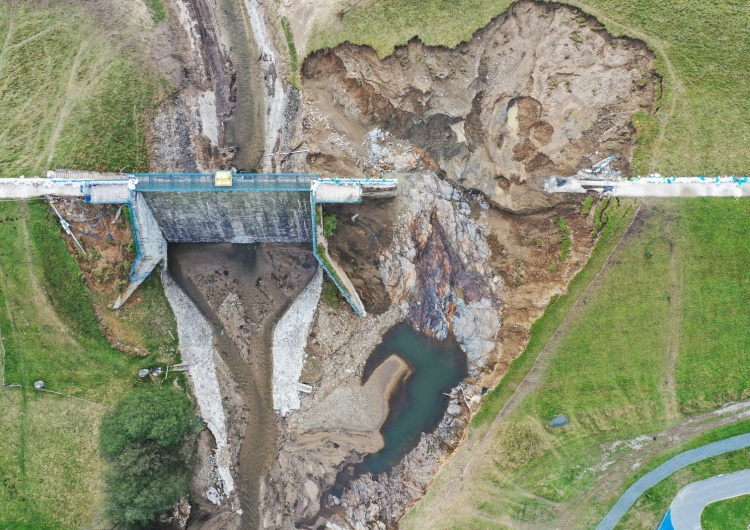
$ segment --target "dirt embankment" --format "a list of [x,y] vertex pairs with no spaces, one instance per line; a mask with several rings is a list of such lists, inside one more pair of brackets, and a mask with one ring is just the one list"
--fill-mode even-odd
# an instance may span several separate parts
[[390,170],[400,173],[399,199],[328,208],[339,217],[340,226],[329,242],[333,257],[345,268],[372,314],[363,325],[349,312],[321,307],[309,346],[308,381],[320,386],[284,424],[280,452],[268,491],[284,491],[284,495],[263,496],[267,527],[304,523],[322,499],[339,526],[393,528],[410,504],[422,495],[441,463],[448,458],[465,431],[468,408],[462,398],[453,400],[440,426],[388,474],[361,476],[338,498],[319,499],[338,469],[362,456],[367,444],[350,433],[324,428],[309,438],[304,418],[333,391],[331,387],[361,374],[363,351],[386,329],[383,323],[404,311],[415,325],[433,332],[451,329],[474,360],[474,377],[464,385],[469,399],[504,374],[510,361],[524,349],[532,322],[539,317],[552,296],[559,294],[587,259],[594,244],[596,203],[584,216],[579,198],[543,195],[539,177],[570,174],[609,155],[617,155],[619,168],[627,173],[634,144],[633,113],[652,104],[658,78],[652,73],[653,56],[641,43],[609,36],[597,21],[567,7],[520,2],[455,50],[429,47],[415,40],[382,61],[370,48],[346,45],[312,55],[303,65],[302,127],[310,170],[326,176],[379,176]]
[[163,297],[154,293],[161,288],[159,274],[150,277],[120,310],[113,310],[112,305],[129,283],[130,269],[135,257],[135,252],[128,210],[120,205],[100,205],[87,203],[81,198],[55,198],[51,203],[69,223],[71,230],[85,251],[85,255],[70,236],[60,230],[69,252],[78,261],[84,281],[89,289],[91,303],[103,334],[112,346],[129,355],[157,354],[165,361],[174,362],[177,358],[176,326],[172,313]]
[[617,155],[619,167],[626,172],[634,143],[633,112],[652,105],[657,79],[653,72],[653,56],[641,42],[612,38],[597,21],[567,7],[520,2],[454,50],[426,46],[415,39],[382,61],[370,47],[344,45],[312,55],[304,64],[306,114],[304,125],[314,146],[308,158],[311,168],[324,174],[355,175],[378,173],[394,164],[380,161],[367,136],[375,128],[390,132],[393,137],[410,142],[424,159],[462,187],[480,190],[496,205],[516,212],[548,207],[552,202],[538,190],[534,177],[571,174],[609,155]]

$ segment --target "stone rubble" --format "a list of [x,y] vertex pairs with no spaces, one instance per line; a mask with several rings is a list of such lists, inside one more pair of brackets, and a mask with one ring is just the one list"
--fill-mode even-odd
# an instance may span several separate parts
[[273,395],[274,409],[280,412],[282,416],[286,416],[289,412],[300,408],[299,388],[298,383],[304,365],[305,349],[310,328],[322,290],[322,270],[320,267],[310,283],[294,302],[290,308],[278,322],[274,331],[272,351],[273,357]]
[[188,365],[189,380],[196,398],[201,416],[214,437],[216,445],[216,465],[219,482],[217,489],[228,495],[234,491],[234,480],[230,469],[232,458],[227,436],[226,418],[214,361],[213,333],[209,324],[198,308],[180,288],[164,268],[162,272],[162,280],[167,298],[174,313],[177,326],[179,345],[182,361]]

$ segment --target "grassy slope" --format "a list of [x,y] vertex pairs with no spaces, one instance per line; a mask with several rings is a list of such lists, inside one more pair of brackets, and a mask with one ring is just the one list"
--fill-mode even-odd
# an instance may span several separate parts
[[705,508],[701,518],[701,525],[704,530],[723,530],[732,529],[745,530],[750,523],[750,494],[711,504]]
[[750,296],[750,276],[747,271],[747,265],[750,261],[750,201],[699,199],[685,202],[681,213],[686,249],[684,264],[684,275],[692,281],[686,281],[683,299],[683,321],[677,370],[678,395],[680,406],[687,412],[710,409],[728,401],[750,398],[748,383],[750,379],[750,312],[743,310]]
[[[43,379],[49,389],[107,405],[119,399],[135,382],[137,369],[155,364],[156,357],[129,358],[111,348],[101,334],[75,261],[67,252],[59,227],[42,203],[0,203],[0,330],[6,350],[6,382],[24,386],[0,391],[0,475],[0,527],[44,529],[104,527],[100,503],[102,462],[98,450],[98,427],[104,408],[95,404],[32,390],[34,380]],[[162,89],[161,81],[141,64],[125,55],[84,11],[68,4],[17,2],[0,4],[0,149],[0,176],[42,174],[47,168],[68,167],[107,170],[148,168],[142,116],[156,101]],[[145,302],[141,305],[161,312],[154,317],[161,328],[174,329],[158,279],[151,279],[138,294]],[[151,351],[169,352],[174,345],[170,337],[145,333],[144,344]],[[155,18],[159,17],[160,0],[149,3]]]
[[[626,447],[608,451],[605,444],[664,429],[676,420],[666,409],[668,387],[664,385],[667,342],[671,323],[681,326],[681,338],[675,375],[676,401],[682,411],[693,412],[709,410],[728,399],[746,397],[750,358],[747,348],[747,314],[720,309],[739,306],[750,294],[750,284],[739,271],[747,261],[747,250],[736,244],[748,229],[748,202],[731,200],[696,200],[651,204],[638,235],[623,242],[602,282],[587,295],[584,309],[567,323],[565,337],[556,347],[539,389],[529,394],[501,429],[487,455],[474,468],[480,470],[463,483],[464,495],[448,501],[438,496],[441,483],[407,519],[405,528],[420,527],[424,513],[436,509],[435,498],[441,498],[442,527],[451,528],[466,524],[479,528],[496,528],[501,521],[535,525],[551,521],[590,489],[601,474],[596,466],[618,457]],[[473,427],[476,432],[495,415],[530,364],[525,352],[484,406]],[[682,311],[676,322],[669,322],[669,300],[675,273],[671,268],[670,249],[676,253],[676,263],[683,265]],[[604,513],[617,492],[602,492],[597,502],[579,509],[578,517],[591,522]],[[571,426],[558,430],[540,427],[558,413],[568,414]],[[535,326],[537,333],[562,321],[549,311]],[[513,439],[518,427],[531,424],[538,427],[526,433],[524,445]],[[734,227],[726,236],[708,236],[712,225]],[[596,255],[583,274],[599,271]],[[530,349],[538,351],[539,339],[532,335]]]
[[0,116],[0,176],[41,175],[49,168],[70,167],[97,170],[118,170],[126,165],[131,170],[146,170],[148,162],[142,118],[145,111],[154,104],[160,93],[161,83],[156,76],[118,49],[117,44],[95,25],[89,14],[79,8],[54,2],[42,6],[32,2],[14,2],[11,8],[7,3],[0,4]]
[[24,386],[0,391],[3,433],[0,443],[0,464],[4,486],[0,488],[0,527],[23,522],[33,528],[80,528],[90,523],[93,517],[99,517],[102,462],[98,452],[98,426],[104,407],[82,401],[33,391],[32,383],[43,379],[49,389],[107,405],[114,403],[137,381],[137,369],[156,363],[156,358],[129,358],[112,349],[100,333],[75,261],[68,254],[57,227],[50,223],[43,203],[0,203],[0,286],[0,327],[6,352],[6,382]]
[[[666,78],[666,97],[659,114],[667,125],[661,132],[659,120],[648,114],[640,119],[642,151],[636,154],[636,172],[656,171],[667,174],[686,174],[745,173],[750,165],[750,152],[740,147],[750,142],[750,108],[743,103],[750,98],[750,42],[746,37],[750,14],[745,3],[729,0],[672,0],[666,3],[650,0],[574,0],[567,2],[601,18],[610,31],[644,39],[660,57],[658,69]],[[394,47],[418,35],[427,44],[452,46],[471,37],[472,33],[508,8],[510,0],[372,0],[361,2],[342,19],[330,20],[327,27],[317,27],[309,49],[318,49],[346,41],[373,46],[382,55],[389,55]],[[672,102],[676,95],[676,104],[672,115]]]

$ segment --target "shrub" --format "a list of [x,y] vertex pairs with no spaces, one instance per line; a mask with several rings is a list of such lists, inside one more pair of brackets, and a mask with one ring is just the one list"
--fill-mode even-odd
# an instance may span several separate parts
[[588,196],[584,201],[582,207],[582,215],[587,216],[590,212],[594,202],[594,198],[590,196]]
[[100,442],[103,453],[109,458],[121,453],[128,444],[153,442],[161,447],[170,448],[180,444],[190,428],[193,416],[190,404],[185,395],[176,389],[168,387],[142,386],[129,393],[118,405],[115,409],[106,414],[101,425]]
[[327,305],[334,308],[338,307],[340,303],[339,296],[339,292],[337,287],[331,280],[326,277],[322,285],[321,300]]
[[100,431],[100,448],[110,464],[106,477],[106,501],[109,514],[113,519],[131,524],[144,524],[154,519],[158,514],[167,510],[188,493],[190,443],[188,435],[195,424],[195,418],[186,395],[175,388],[145,385],[132,391],[115,408],[104,416]]
[[325,237],[331,237],[334,233],[338,226],[338,217],[334,214],[326,214],[323,218],[323,229]]

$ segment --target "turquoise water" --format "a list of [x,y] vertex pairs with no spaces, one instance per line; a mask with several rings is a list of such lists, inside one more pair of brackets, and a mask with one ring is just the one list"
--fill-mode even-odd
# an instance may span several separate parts
[[387,471],[416,446],[422,432],[430,432],[437,426],[447,407],[449,398],[445,395],[465,377],[467,371],[465,355],[453,337],[440,341],[418,332],[405,323],[399,323],[385,334],[382,342],[367,361],[364,372],[364,381],[376,367],[392,354],[396,354],[408,364],[412,372],[391,397],[389,415],[381,430],[386,445],[381,451],[367,456],[363,462],[350,469],[348,474],[358,475],[366,472],[379,473]]

